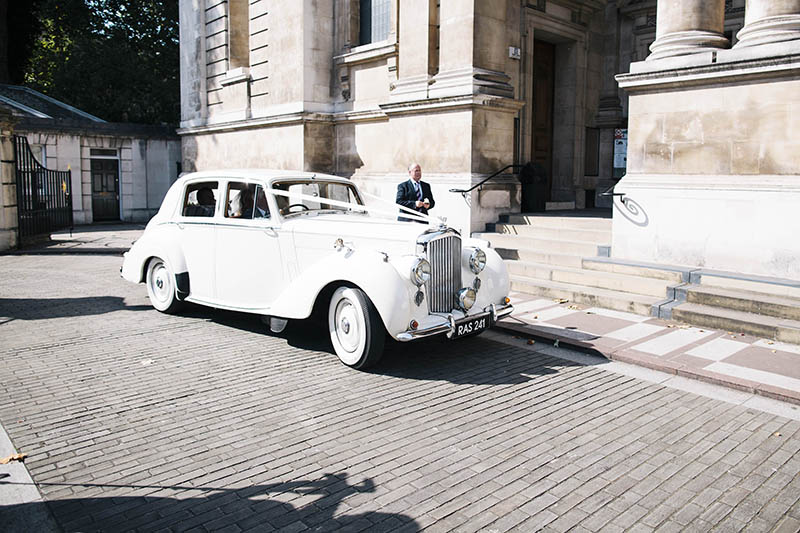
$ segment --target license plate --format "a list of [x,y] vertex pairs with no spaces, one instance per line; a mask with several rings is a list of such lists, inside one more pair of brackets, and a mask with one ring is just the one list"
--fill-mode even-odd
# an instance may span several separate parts
[[453,339],[479,333],[487,329],[491,326],[491,317],[487,315],[481,317],[470,319],[456,324],[455,331],[451,338]]

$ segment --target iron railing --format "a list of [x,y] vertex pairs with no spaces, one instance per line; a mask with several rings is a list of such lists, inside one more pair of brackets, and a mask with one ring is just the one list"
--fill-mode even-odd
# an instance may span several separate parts
[[73,227],[73,217],[71,197],[71,171],[59,171],[47,169],[35,158],[25,137],[14,135],[16,182],[18,217],[19,243],[24,244],[36,236],[48,234],[58,230]]

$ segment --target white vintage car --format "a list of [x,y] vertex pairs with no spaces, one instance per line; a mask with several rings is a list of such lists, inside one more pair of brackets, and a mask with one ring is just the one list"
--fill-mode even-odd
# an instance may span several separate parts
[[484,241],[461,237],[458,232],[417,213],[426,224],[396,221],[399,206],[390,203],[387,207],[366,206],[363,194],[348,179],[313,173],[264,170],[225,171],[191,173],[178,179],[169,190],[160,209],[124,258],[121,274],[128,281],[145,284],[153,307],[165,313],[176,312],[184,301],[212,307],[253,313],[266,316],[273,332],[282,330],[288,319],[306,319],[314,313],[325,314],[334,350],[344,364],[361,370],[376,363],[382,354],[386,333],[400,342],[441,334],[454,338],[480,333],[511,312],[508,273],[499,255]]

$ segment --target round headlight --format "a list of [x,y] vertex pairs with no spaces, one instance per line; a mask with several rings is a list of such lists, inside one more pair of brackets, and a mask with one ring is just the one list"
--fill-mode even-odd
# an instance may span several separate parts
[[462,310],[467,311],[474,305],[476,298],[476,293],[474,289],[470,288],[462,288],[458,293],[458,301],[460,306]]
[[469,260],[469,266],[473,273],[478,274],[485,268],[486,262],[486,254],[479,248],[475,248],[471,254]]
[[412,267],[411,272],[411,279],[417,286],[421,286],[429,281],[431,276],[431,265],[425,258],[418,258]]

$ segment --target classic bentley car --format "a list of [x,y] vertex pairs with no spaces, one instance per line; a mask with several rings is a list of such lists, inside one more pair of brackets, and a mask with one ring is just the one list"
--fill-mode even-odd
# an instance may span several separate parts
[[442,334],[455,339],[480,333],[511,312],[508,295],[509,277],[500,256],[483,241],[464,237],[430,217],[417,215],[426,224],[396,221],[399,206],[376,207],[347,179],[314,173],[261,170],[193,172],[178,179],[168,191],[158,213],[150,220],[142,236],[125,255],[121,275],[130,282],[145,283],[151,304],[161,312],[176,313],[184,302],[263,315],[273,331],[280,332],[289,319],[305,319],[315,314],[325,316],[334,350],[344,364],[361,370],[375,364],[382,355],[386,333],[401,342]]

